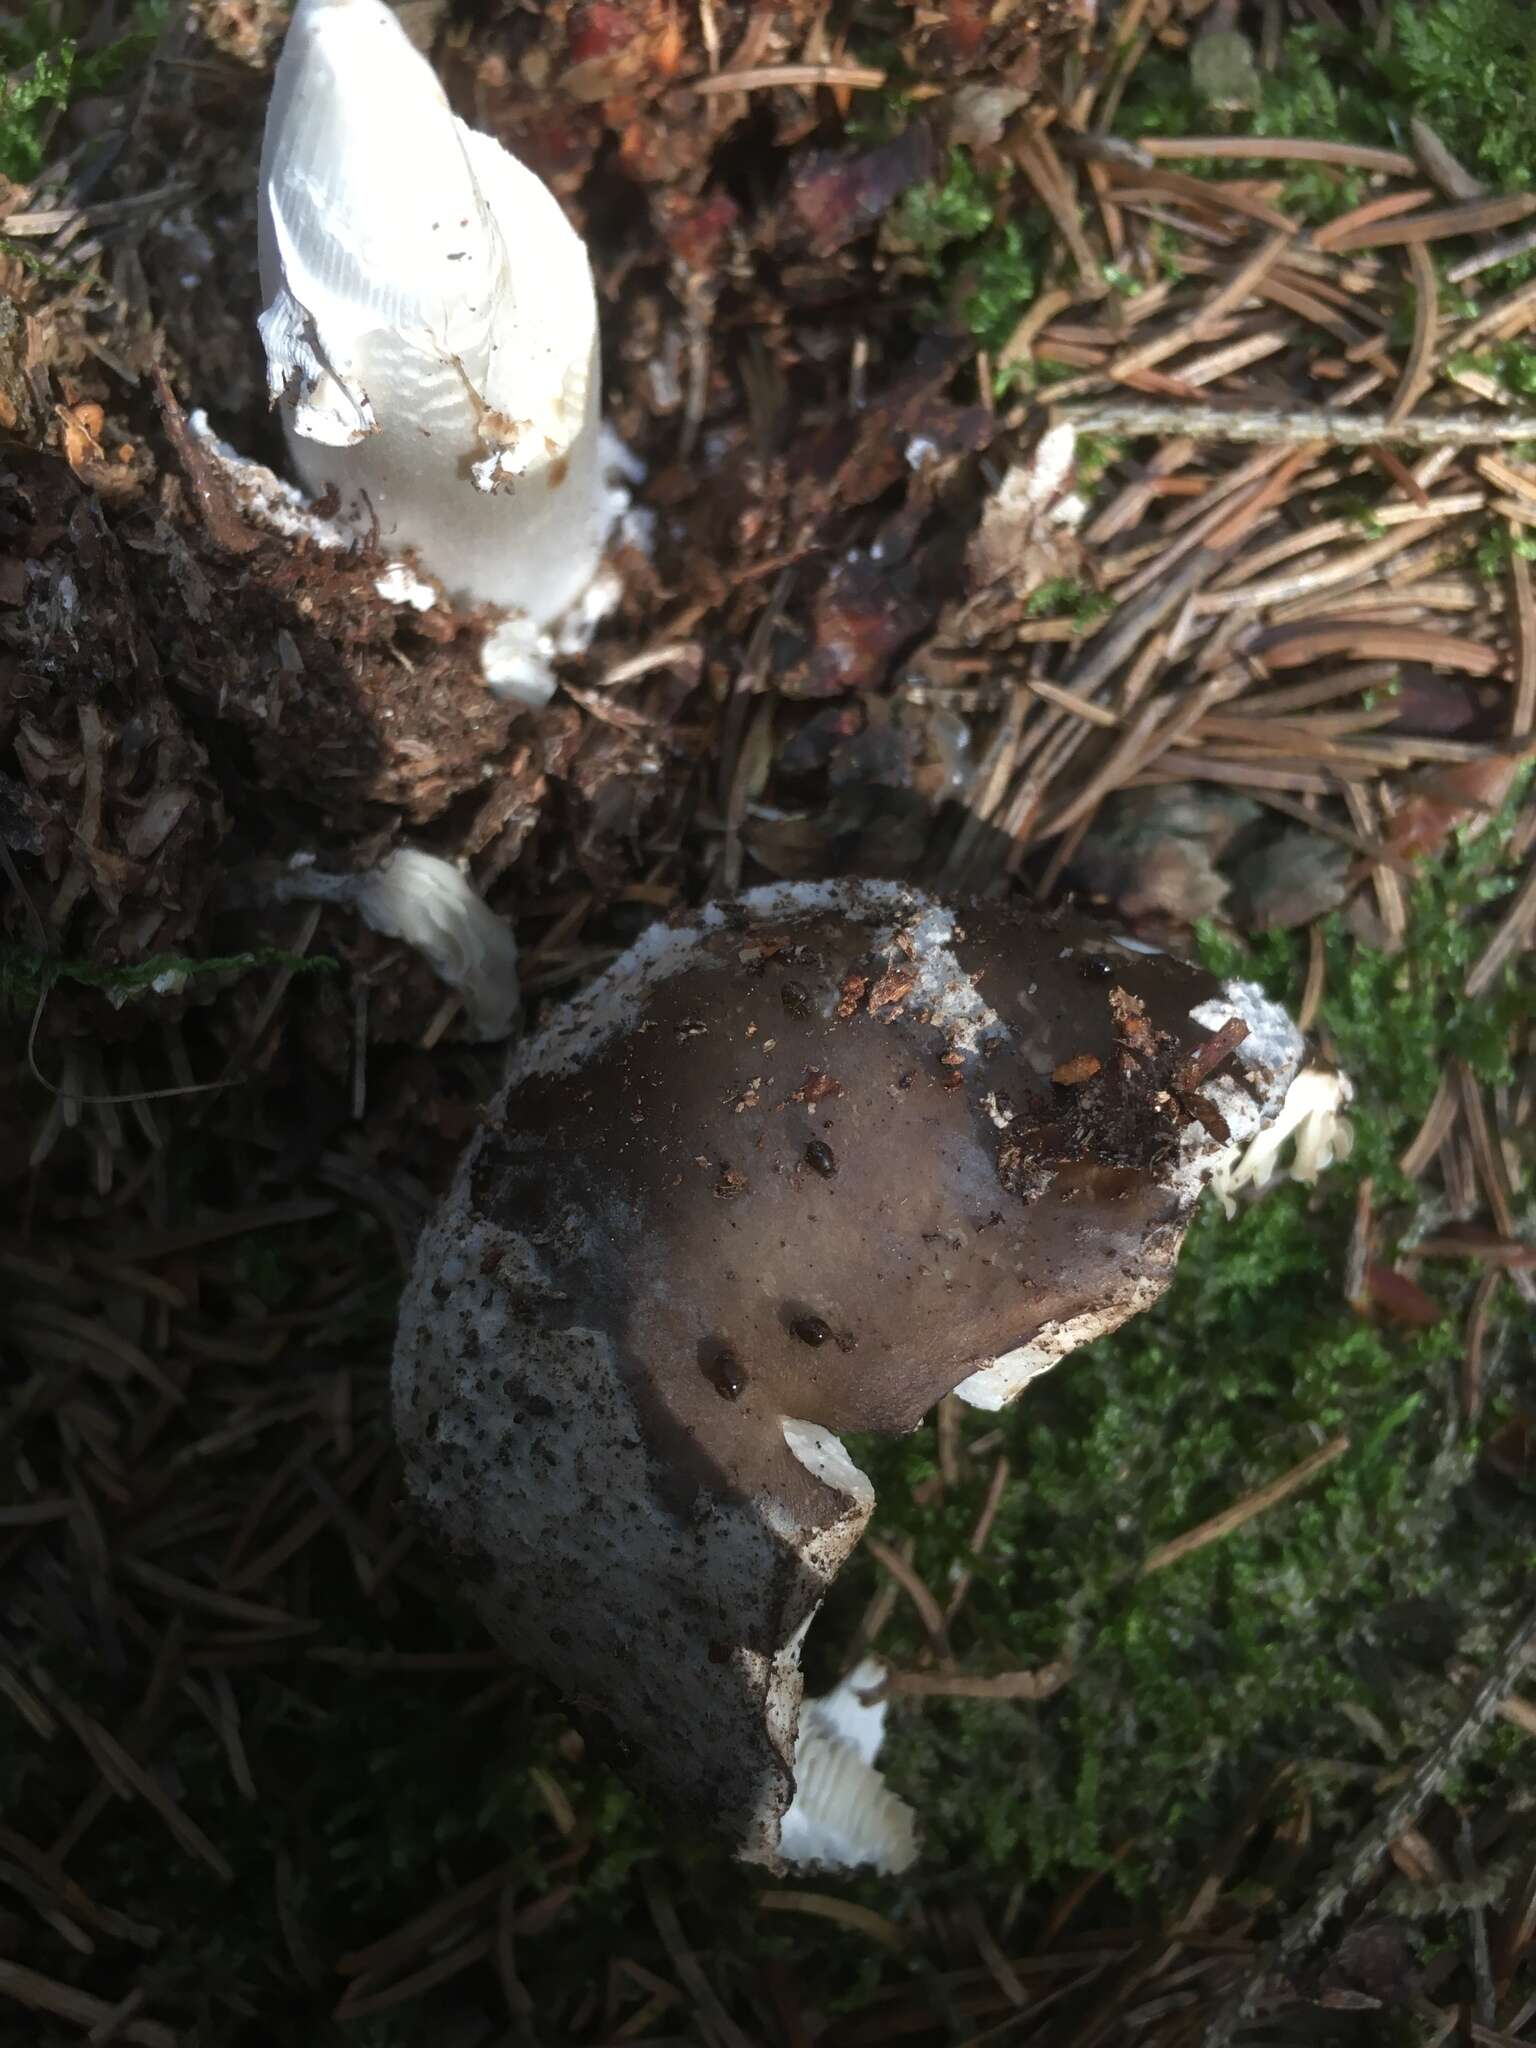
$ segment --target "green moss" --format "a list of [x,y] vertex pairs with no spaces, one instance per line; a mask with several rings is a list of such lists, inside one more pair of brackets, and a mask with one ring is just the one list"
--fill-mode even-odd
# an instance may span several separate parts
[[1502,522],[1488,527],[1473,549],[1473,561],[1479,576],[1490,580],[1503,575],[1512,556],[1516,555],[1527,560],[1536,559],[1536,536],[1513,532]]
[[[1422,115],[1461,160],[1497,190],[1536,187],[1536,111],[1529,85],[1536,64],[1536,12],[1523,0],[1397,0],[1385,49],[1367,24],[1353,32],[1308,25],[1287,30],[1277,70],[1262,75],[1256,106],[1225,117],[1209,108],[1197,89],[1189,60],[1149,54],[1138,67],[1117,117],[1117,130],[1126,135],[1206,132],[1215,122],[1233,132],[1268,137],[1294,136],[1402,147],[1409,116]],[[1298,166],[1286,170],[1282,203],[1308,221],[1318,221],[1360,201],[1365,189],[1361,175],[1324,166]],[[1202,175],[1276,174],[1276,165],[1201,161],[1183,167]],[[1523,275],[1520,265],[1506,265],[1489,278]]]
[[1438,0],[1426,7],[1399,0],[1393,10],[1391,47],[1381,61],[1382,73],[1410,111],[1426,118],[1452,151],[1496,186],[1508,189],[1536,186],[1536,107],[1530,88],[1536,68],[1536,14],[1525,0]]
[[72,33],[78,8],[57,9],[33,0],[19,20],[0,23],[0,71],[11,75],[0,79],[0,176],[26,184],[43,169],[45,139],[50,119],[78,96],[108,90],[149,54],[165,13],[165,0],[140,0],[127,32],[104,48],[82,54]]
[[890,227],[893,240],[934,261],[955,243],[977,240],[992,227],[997,204],[996,183],[984,178],[967,152],[957,147],[950,149],[946,175],[942,180],[926,182],[907,192],[893,211]]
[[913,188],[890,214],[883,235],[888,247],[918,256],[927,264],[940,288],[941,312],[964,321],[983,347],[994,352],[1003,346],[1036,293],[1047,235],[1044,216],[1033,206],[1016,215],[1010,187],[1001,176],[982,172],[967,151],[953,147],[944,179]]
[[1075,460],[1077,483],[1082,490],[1089,490],[1098,482],[1108,468],[1123,455],[1125,444],[1122,438],[1092,432],[1079,434],[1076,441]]
[[[1025,606],[1025,617],[1043,618],[1068,615],[1079,631],[1114,609],[1114,599],[1071,577],[1058,577],[1047,580],[1030,595]],[[1079,482],[1083,480],[1079,464]]]
[[[1195,87],[1188,62],[1154,53],[1139,64],[1116,119],[1117,132],[1132,137],[1142,134],[1177,135],[1209,132],[1213,127],[1264,137],[1310,137],[1379,145],[1393,141],[1379,79],[1372,79],[1363,41],[1307,25],[1289,30],[1283,40],[1280,67],[1262,75],[1258,102],[1251,110],[1222,118],[1207,105]],[[1224,178],[1247,175],[1284,176],[1283,204],[1311,222],[1328,218],[1358,201],[1364,186],[1359,174],[1319,165],[1278,166],[1272,161],[1233,162],[1195,159],[1179,167],[1200,175]]]

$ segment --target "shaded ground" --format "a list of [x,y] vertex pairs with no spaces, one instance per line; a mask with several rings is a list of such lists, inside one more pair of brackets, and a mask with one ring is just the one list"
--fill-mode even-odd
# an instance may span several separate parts
[[[462,109],[548,175],[589,236],[603,299],[610,413],[646,466],[659,541],[602,641],[537,718],[490,703],[477,680],[479,620],[382,603],[367,559],[318,555],[259,531],[191,453],[178,409],[200,406],[242,451],[277,462],[256,350],[252,176],[277,16],[215,5],[121,43],[98,25],[64,81],[53,23],[15,32],[0,154],[0,835],[8,1036],[0,1121],[6,1415],[0,1788],[0,2039],[817,2043],[1213,2040],[1265,1988],[1249,2040],[1530,2039],[1535,1708],[1518,1690],[1530,1566],[1532,972],[1536,619],[1527,554],[1536,498],[1526,219],[1536,151],[1518,84],[1536,60],[1522,8],[1478,0],[1386,12],[1331,42],[1328,6],[1248,7],[1215,85],[1201,8],[1051,9],[623,4],[416,16]],[[360,865],[401,836],[460,857],[518,931],[534,1005],[575,985],[670,904],[775,876],[864,871],[1078,896],[1268,980],[1360,1083],[1357,1154],[1323,1186],[1200,1225],[1168,1301],[1044,1382],[1001,1422],[944,1408],[914,1439],[858,1447],[880,1491],[875,1533],[812,1639],[813,1686],[876,1641],[897,1670],[890,1773],[923,1814],[931,1850],[909,1882],[761,1882],[659,1826],[557,1700],[483,1643],[399,1510],[383,1378],[402,1261],[496,1074],[425,967],[331,912],[257,908],[268,864],[301,850]],[[1075,465],[1038,504],[1023,490],[1049,404],[1082,409]],[[1044,515],[1074,485],[1090,506],[1076,530]],[[1348,445],[1338,415],[1391,417]]]

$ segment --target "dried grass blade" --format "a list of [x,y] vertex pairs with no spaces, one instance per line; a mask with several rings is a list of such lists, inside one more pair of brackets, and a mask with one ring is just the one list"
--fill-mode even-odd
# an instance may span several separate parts
[[141,1798],[157,1813],[179,1845],[227,1882],[233,1882],[233,1870],[221,1852],[157,1780],[106,1728],[56,1692],[50,1702],[73,1730],[108,1782]]
[[1380,195],[1337,217],[1315,231],[1312,238],[1312,246],[1320,251],[1337,251],[1344,237],[1423,205],[1435,196],[1431,188],[1420,187],[1412,189]]
[[953,1658],[948,1639],[944,1611],[909,1559],[883,1540],[869,1535],[866,1539],[866,1549],[907,1595],[922,1622],[933,1652],[944,1665],[952,1665]]
[[491,1952],[494,1939],[493,1931],[485,1928],[442,1957],[389,1987],[376,1991],[363,1991],[361,1983],[350,1986],[334,2010],[333,2017],[339,2021],[357,2020],[401,2004],[459,1975]]
[[684,1934],[674,1902],[658,1875],[652,1870],[642,1870],[641,1881],[654,1922],[676,1974],[692,1998],[699,2017],[711,2026],[728,2048],[755,2048],[752,2042],[731,2019]]
[[105,2041],[115,2036],[144,2048],[177,2048],[177,2036],[171,2028],[156,2022],[124,2017],[123,2008],[16,1963],[0,1959],[0,1992],[31,2010],[46,2013],[92,2031],[92,2038]]
[[1422,628],[1346,623],[1323,619],[1297,627],[1282,627],[1260,637],[1252,652],[1269,673],[1298,667],[1327,654],[1343,654],[1360,659],[1381,658],[1424,663],[1477,676],[1493,676],[1503,664],[1496,649],[1469,642],[1463,637]]

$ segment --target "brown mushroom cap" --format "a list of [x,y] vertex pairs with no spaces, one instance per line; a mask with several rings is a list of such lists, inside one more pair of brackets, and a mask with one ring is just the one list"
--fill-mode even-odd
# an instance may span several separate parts
[[1260,1038],[1238,1048],[1237,1006],[1210,975],[1079,921],[991,903],[952,908],[898,884],[776,886],[653,932],[522,1048],[507,1088],[423,1245],[402,1315],[394,1391],[410,1484],[439,1533],[467,1560],[492,1631],[629,1736],[664,1793],[724,1824],[750,1858],[772,1862],[791,1784],[800,1636],[869,1517],[873,1494],[836,1439],[841,1430],[907,1431],[956,1386],[993,1406],[1072,1345],[1110,1329],[1161,1291],[1210,1165],[1280,1103],[1301,1047],[1293,1028],[1250,990]]

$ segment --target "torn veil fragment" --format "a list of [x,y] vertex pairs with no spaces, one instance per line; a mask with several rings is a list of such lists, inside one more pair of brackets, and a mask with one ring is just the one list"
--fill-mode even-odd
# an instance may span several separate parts
[[[508,1083],[422,1243],[402,1310],[394,1372],[395,1417],[410,1489],[495,1635],[616,1728],[657,1793],[731,1835],[743,1857],[772,1866],[806,1851],[808,1792],[795,1800],[801,1643],[827,1588],[867,1525],[874,1494],[840,1440],[845,1431],[909,1432],[946,1391],[997,1408],[1075,1346],[1107,1333],[1163,1291],[1204,1183],[1278,1112],[1301,1060],[1301,1035],[1273,1002],[1088,923],[1004,904],[948,904],[900,883],[780,883],[660,924],[515,1051]],[[812,1831],[817,1858],[836,1860],[836,1827]],[[805,1766],[827,1733],[807,1716]]]

